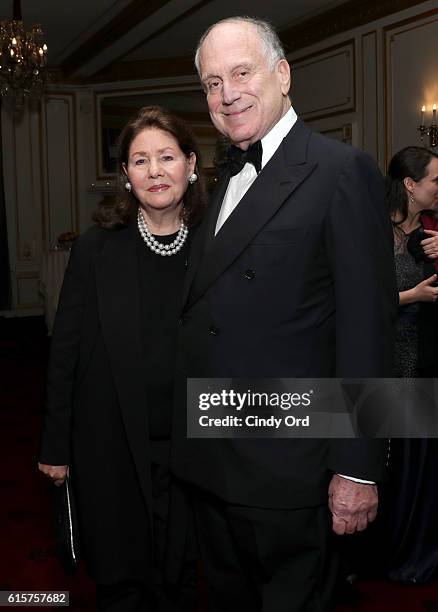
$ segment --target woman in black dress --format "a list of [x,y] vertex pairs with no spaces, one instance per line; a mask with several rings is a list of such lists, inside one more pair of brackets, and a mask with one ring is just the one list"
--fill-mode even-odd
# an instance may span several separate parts
[[[396,343],[396,363],[395,376],[406,377],[424,376],[438,361],[438,355],[429,363],[425,362],[420,340],[422,304],[430,304],[436,301],[438,294],[435,271],[433,261],[438,255],[438,237],[429,235],[435,233],[422,229],[421,212],[438,208],[438,156],[433,152],[420,147],[408,147],[395,154],[389,165],[387,179],[387,200],[393,224],[396,270],[400,302]],[[417,249],[420,242],[420,253]]]
[[[134,610],[192,610],[194,573],[188,569],[176,578],[182,559],[195,559],[194,546],[186,538],[188,518],[182,492],[169,475],[168,462],[172,407],[174,360],[182,287],[192,229],[200,217],[205,201],[204,184],[199,174],[200,162],[199,151],[191,132],[181,120],[160,107],[146,107],[122,130],[118,173],[119,195],[113,207],[101,208],[95,215],[96,225],[83,234],[73,247],[61,294],[53,335],[48,375],[48,399],[43,431],[39,469],[57,484],[62,484],[69,470],[76,496],[81,550],[89,572],[97,584],[97,601],[100,610],[127,612]],[[164,588],[166,577],[171,575],[180,588],[174,588],[172,597]]]
[[[395,377],[438,377],[438,311],[436,302],[438,297],[437,275],[433,264],[438,255],[438,237],[436,232],[424,230],[421,221],[421,213],[438,209],[438,154],[421,147],[407,147],[396,154],[389,164],[387,178],[387,200],[393,224],[396,271],[400,302],[396,338],[395,361]],[[395,580],[411,582],[423,582],[429,579],[438,566],[438,496],[436,484],[438,477],[438,439],[394,439],[392,443],[391,476],[388,488],[388,530],[391,536],[391,555],[389,576]]]

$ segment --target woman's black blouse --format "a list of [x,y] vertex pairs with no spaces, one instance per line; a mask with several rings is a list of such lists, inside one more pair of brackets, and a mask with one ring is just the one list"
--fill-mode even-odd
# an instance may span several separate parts
[[[177,331],[181,310],[182,290],[188,252],[188,240],[178,253],[171,256],[161,256],[151,251],[138,233],[137,248],[139,267],[139,277],[141,308],[141,330],[145,353],[144,373],[147,392],[147,408],[149,415],[150,438],[165,438],[170,436],[173,404],[173,392]],[[175,238],[177,233],[167,236],[155,236],[157,240],[163,243],[171,243]]]

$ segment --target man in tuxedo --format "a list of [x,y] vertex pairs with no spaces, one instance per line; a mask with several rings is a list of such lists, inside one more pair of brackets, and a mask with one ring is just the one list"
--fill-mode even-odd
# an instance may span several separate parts
[[377,516],[377,482],[383,474],[388,449],[380,441],[301,439],[187,439],[182,405],[187,377],[297,378],[302,377],[376,377],[390,375],[393,328],[397,305],[392,255],[392,233],[384,204],[383,180],[374,162],[361,151],[312,132],[296,115],[289,99],[290,69],[277,35],[268,23],[245,17],[230,17],[210,27],[200,40],[196,62],[214,126],[231,140],[230,158],[205,218],[194,239],[187,271],[177,373],[181,401],[175,412],[174,472],[189,484],[193,495],[197,528],[212,608],[219,611],[318,612],[330,609],[336,566],[332,555],[330,522],[336,535],[361,531]]

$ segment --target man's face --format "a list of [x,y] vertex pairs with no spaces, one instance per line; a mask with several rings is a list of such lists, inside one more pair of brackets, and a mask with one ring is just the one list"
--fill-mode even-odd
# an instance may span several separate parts
[[290,105],[287,94],[290,84],[290,70],[286,60],[280,60],[271,71],[255,26],[245,23],[227,23],[216,26],[208,35],[201,48],[200,59],[201,81],[206,92],[210,116],[216,128],[236,145],[245,150],[253,143],[264,137],[286,112]]

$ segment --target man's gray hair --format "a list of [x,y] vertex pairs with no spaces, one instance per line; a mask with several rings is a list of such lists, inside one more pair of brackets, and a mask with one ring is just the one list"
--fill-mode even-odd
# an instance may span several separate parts
[[275,29],[269,22],[259,19],[247,16],[235,16],[220,20],[209,27],[202,35],[197,46],[195,57],[195,67],[200,77],[200,54],[202,46],[210,32],[218,25],[228,23],[244,23],[253,25],[256,29],[266,57],[270,69],[273,70],[280,59],[285,59],[285,52],[282,44]]

